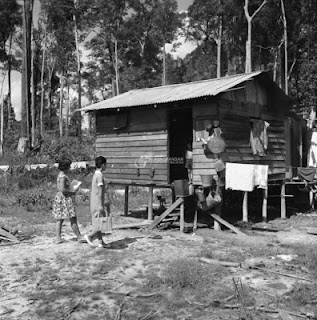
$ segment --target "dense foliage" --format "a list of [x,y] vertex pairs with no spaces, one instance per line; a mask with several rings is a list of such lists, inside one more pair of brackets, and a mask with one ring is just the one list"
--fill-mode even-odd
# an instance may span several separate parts
[[[34,2],[35,8],[40,2],[40,9],[32,30],[33,45],[32,74],[34,117],[32,124],[32,149],[41,144],[40,152],[34,156],[34,150],[27,153],[27,157],[39,157],[43,160],[44,152],[48,161],[67,150],[77,160],[83,160],[94,154],[90,149],[94,136],[93,129],[83,133],[79,130],[82,119],[75,110],[84,103],[93,103],[136,88],[150,87],[213,78],[219,74],[222,76],[244,72],[245,66],[248,26],[244,8],[247,2],[243,0],[193,0],[187,12],[178,13],[177,0],[38,0]],[[317,49],[316,45],[317,31],[317,1],[293,0],[248,0],[248,11],[251,16],[261,7],[252,20],[252,70],[270,69],[275,80],[284,90],[286,85],[294,103],[294,110],[299,114],[306,114],[316,105],[317,93],[316,77],[317,65]],[[20,70],[23,47],[21,28],[23,12],[21,2],[0,0],[0,61],[9,77],[11,70]],[[4,120],[3,126],[5,154],[13,156],[21,135],[19,125],[14,119],[9,92],[3,92]],[[180,37],[195,44],[197,48],[183,57],[176,57],[165,50],[166,44],[173,43],[176,50]],[[79,149],[77,140],[85,147]],[[282,8],[283,3],[285,7],[285,17]]]

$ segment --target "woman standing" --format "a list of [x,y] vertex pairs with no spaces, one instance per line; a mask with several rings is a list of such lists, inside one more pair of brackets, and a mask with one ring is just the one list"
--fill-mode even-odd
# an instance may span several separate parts
[[82,236],[80,232],[78,227],[76,213],[75,211],[73,197],[78,190],[71,190],[70,185],[70,181],[67,175],[69,173],[71,162],[71,160],[67,159],[65,160],[60,160],[58,167],[60,171],[57,178],[57,187],[58,191],[55,197],[53,204],[53,210],[52,214],[56,220],[56,243],[58,244],[64,242],[65,240],[61,238],[61,234],[63,222],[67,217],[70,221],[72,229],[76,236],[79,242],[86,242]]

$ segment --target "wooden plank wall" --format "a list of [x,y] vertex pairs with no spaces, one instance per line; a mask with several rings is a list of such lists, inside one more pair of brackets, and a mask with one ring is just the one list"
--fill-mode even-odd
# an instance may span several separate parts
[[[194,156],[193,165],[193,176],[194,184],[201,184],[200,174],[215,174],[214,165],[214,161],[212,156],[206,157],[202,147],[202,142],[198,142],[200,136],[207,137],[207,133],[202,130],[202,125],[215,119],[219,119],[221,128],[226,144],[226,150],[221,156],[224,162],[228,162],[269,165],[269,180],[276,180],[285,178],[286,156],[286,132],[285,119],[279,115],[275,114],[268,108],[266,103],[270,100],[267,91],[255,82],[251,81],[246,83],[243,89],[225,93],[207,107],[202,108],[198,106],[194,108],[194,133],[193,152]],[[262,119],[270,123],[267,131],[269,143],[268,146],[268,155],[264,157],[253,155],[249,142],[251,129],[250,120],[252,118]]]
[[[117,131],[113,129],[114,123],[118,123],[118,114],[108,115],[102,114],[97,117],[97,136],[96,143],[97,155],[105,156],[108,160],[107,169],[105,173],[106,178],[110,181],[126,183],[153,184],[164,185],[168,183],[168,158],[167,119],[165,110],[151,109],[138,109],[128,114],[127,126]],[[141,164],[145,164],[144,168],[136,168]]]
[[202,144],[200,140],[201,137],[206,140],[208,136],[207,132],[205,130],[207,124],[214,120],[218,119],[218,107],[217,102],[212,102],[197,106],[193,106],[193,164],[193,183],[197,185],[202,183],[201,182],[200,174],[216,174],[214,167],[214,162],[213,158],[207,158],[203,151]]

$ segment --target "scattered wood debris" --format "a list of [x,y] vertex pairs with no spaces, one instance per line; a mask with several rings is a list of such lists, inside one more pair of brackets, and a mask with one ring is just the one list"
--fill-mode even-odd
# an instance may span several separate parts
[[3,229],[5,228],[0,227],[0,235],[2,240],[5,240],[13,242],[20,242],[16,236],[11,233],[7,230]]
[[241,263],[236,262],[224,261],[220,261],[220,260],[205,258],[203,257],[199,259],[199,261],[204,262],[209,264],[220,265],[228,267],[241,267]]

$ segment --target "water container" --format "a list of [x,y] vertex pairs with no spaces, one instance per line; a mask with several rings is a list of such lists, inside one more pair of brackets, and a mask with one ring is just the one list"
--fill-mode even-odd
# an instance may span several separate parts
[[188,196],[190,195],[189,190],[189,184],[188,180],[184,180],[186,179],[182,180],[174,180],[174,188],[176,197],[183,197]]

